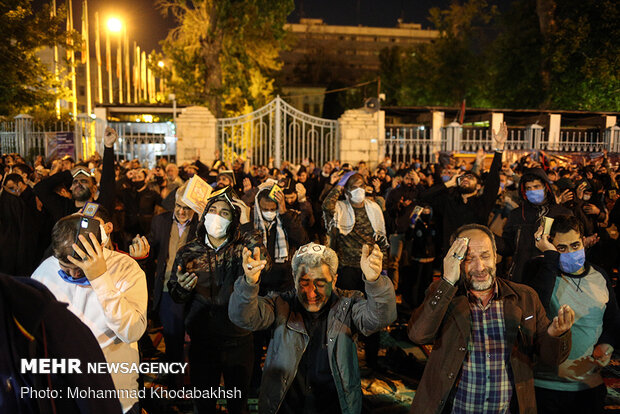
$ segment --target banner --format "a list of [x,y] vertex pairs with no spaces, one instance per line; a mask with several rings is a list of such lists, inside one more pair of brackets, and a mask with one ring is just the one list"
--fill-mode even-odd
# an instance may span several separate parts
[[75,158],[74,132],[45,132],[46,144],[46,152],[48,160],[59,159],[66,155],[68,155]]

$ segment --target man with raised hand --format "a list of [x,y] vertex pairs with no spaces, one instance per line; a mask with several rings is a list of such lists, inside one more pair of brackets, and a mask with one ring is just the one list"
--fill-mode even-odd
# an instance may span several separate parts
[[[90,328],[98,342],[108,363],[139,363],[138,341],[146,329],[147,321],[146,315],[148,298],[145,275],[136,261],[125,254],[110,250],[101,246],[101,241],[91,232],[88,239],[82,234],[78,238],[83,248],[75,243],[81,221],[86,217],[76,214],[62,218],[56,223],[52,232],[52,240],[53,256],[45,260],[33,273],[32,278],[44,284],[58,300],[69,304],[69,309],[85,324]],[[112,373],[112,378],[117,390],[138,390],[138,372],[122,373]],[[138,397],[125,397],[121,396],[120,400],[124,413],[139,413]]]
[[282,293],[272,293],[264,297],[258,297],[260,273],[266,263],[260,260],[258,248],[252,253],[244,248],[243,263],[244,275],[238,278],[228,308],[230,319],[239,326],[253,331],[272,328],[274,332],[267,353],[259,397],[259,413],[361,413],[362,396],[356,346],[352,336],[356,332],[368,335],[385,327],[396,319],[396,305],[393,285],[386,275],[381,275],[383,254],[377,245],[362,247],[360,264],[364,277],[366,299],[361,291],[336,289],[338,258],[332,249],[313,243],[301,247],[291,261],[296,290]]
[[620,341],[620,313],[611,280],[604,270],[586,259],[584,225],[577,217],[562,215],[555,218],[548,234],[544,234],[542,225],[535,235],[536,246],[544,255],[535,259],[527,267],[532,270],[525,282],[536,290],[548,315],[554,315],[562,303],[566,303],[575,309],[577,315],[573,329],[571,352],[567,359],[558,367],[550,367],[538,363],[535,368],[536,399],[540,413],[569,413],[598,414],[604,412],[606,389],[600,370],[609,364],[614,348]]
[[[99,194],[97,196],[97,183],[95,177],[87,167],[80,166],[54,174],[38,183],[33,189],[36,195],[53,218],[54,222],[81,209],[88,201],[95,201],[102,205],[109,211],[114,211],[115,191],[114,144],[118,139],[118,135],[114,129],[107,127],[104,134],[104,152],[102,164],[102,174],[100,182]],[[70,186],[71,199],[60,196],[55,190],[60,185]]]
[[458,229],[452,236],[452,244],[444,260],[444,276],[429,287],[424,303],[414,311],[409,322],[408,333],[411,340],[419,344],[433,344],[433,348],[412,405],[411,413],[536,413],[533,378],[533,356],[549,365],[558,366],[570,353],[571,337],[570,329],[574,320],[574,311],[567,304],[560,307],[551,324],[536,292],[529,287],[496,277],[496,249],[493,235],[487,227],[476,224],[468,224]]

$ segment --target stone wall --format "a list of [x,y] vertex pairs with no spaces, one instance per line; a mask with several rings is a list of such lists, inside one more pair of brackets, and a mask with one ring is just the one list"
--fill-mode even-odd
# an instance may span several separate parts
[[371,113],[361,109],[348,110],[338,119],[341,137],[340,144],[340,159],[342,163],[349,163],[356,164],[360,161],[370,161],[370,166],[373,167],[378,163],[381,156],[379,149],[379,141],[385,134],[385,113],[382,111]]
[[179,165],[185,162],[193,162],[198,156],[204,164],[210,165],[214,159],[217,148],[217,130],[216,119],[210,111],[206,107],[192,106],[183,109],[181,114],[177,118],[177,162]]

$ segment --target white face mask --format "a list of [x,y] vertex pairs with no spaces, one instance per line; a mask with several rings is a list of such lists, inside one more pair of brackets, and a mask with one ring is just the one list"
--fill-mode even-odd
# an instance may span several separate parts
[[356,188],[356,189],[350,192],[350,201],[356,204],[362,203],[364,201],[365,197],[365,189],[361,188]]
[[104,226],[100,223],[101,242],[101,246],[106,247],[107,244],[109,240],[109,237],[106,232]]
[[217,214],[209,213],[205,216],[204,226],[208,234],[214,238],[219,239],[224,237],[226,233],[227,229],[231,222],[231,221],[222,217]]
[[276,211],[263,211],[262,214],[264,219],[269,222],[273,221],[276,217],[277,213]]
[[583,200],[586,201],[590,200],[591,199],[591,195],[586,195],[588,194],[584,195],[583,196]]

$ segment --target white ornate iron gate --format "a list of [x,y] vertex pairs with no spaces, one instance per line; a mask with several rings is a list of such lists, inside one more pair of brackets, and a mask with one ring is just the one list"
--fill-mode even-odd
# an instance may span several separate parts
[[218,147],[221,152],[222,159],[229,167],[236,157],[249,158],[252,165],[268,165],[272,157],[274,166],[279,167],[284,160],[296,164],[300,164],[304,158],[312,158],[318,166],[327,161],[338,158],[339,150],[339,130],[337,121],[320,118],[309,115],[297,110],[278,96],[270,103],[252,113],[232,118],[217,119]]
[[117,131],[119,138],[115,146],[115,152],[117,160],[122,159],[128,160],[136,158],[141,162],[147,162],[150,166],[154,166],[160,158],[165,158],[171,162],[176,162],[176,141],[174,124],[170,122],[149,123],[129,122],[110,122],[108,125]]

